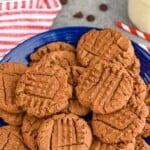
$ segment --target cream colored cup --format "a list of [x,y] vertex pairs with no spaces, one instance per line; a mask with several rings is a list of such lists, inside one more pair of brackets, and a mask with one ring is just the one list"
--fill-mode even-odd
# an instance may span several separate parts
[[150,34],[150,0],[128,0],[128,11],[129,17],[133,24],[142,31]]

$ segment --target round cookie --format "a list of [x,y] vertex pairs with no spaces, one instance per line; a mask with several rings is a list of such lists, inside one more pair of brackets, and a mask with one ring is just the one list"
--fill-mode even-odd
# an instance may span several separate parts
[[0,118],[1,118],[7,123],[10,125],[19,126],[22,124],[23,113],[10,113],[1,109],[0,110]]
[[127,142],[131,142],[133,138],[135,138],[138,134],[142,133],[142,131],[145,125],[145,121],[148,114],[148,110],[144,102],[145,92],[145,87],[144,83],[139,76],[136,75],[138,74],[134,74],[133,82],[134,84],[134,89],[129,101],[127,105],[122,109],[116,112],[109,114],[104,115],[96,114],[93,115],[92,125],[94,134],[95,135],[103,142],[106,143],[110,143]]
[[106,143],[110,143],[110,144],[122,142],[124,143],[127,142],[132,142],[132,141],[137,135],[141,133],[144,127],[145,123],[145,119],[140,119],[137,115],[127,108],[123,108],[125,109],[121,109],[121,110],[114,113],[104,115],[96,114],[93,115],[92,123],[93,133],[96,136],[103,142]]
[[19,128],[12,126],[3,126],[5,127],[1,127],[0,130],[0,149],[3,150],[28,150],[24,143],[23,142],[23,141],[20,134]]
[[22,127],[21,126],[22,136],[24,141],[27,146],[32,150],[37,150],[37,143],[36,141],[38,133],[38,128],[39,130],[41,123],[45,120],[43,119],[39,119],[33,116],[26,115],[23,120]]
[[71,114],[65,115],[66,114],[62,114],[58,115],[53,117],[53,118],[45,120],[40,127],[38,131],[37,144],[38,142],[38,150],[54,150],[61,149],[66,150],[70,149],[75,150],[89,150],[92,140],[92,136],[91,131],[89,127],[86,122],[75,115]]
[[141,138],[143,137],[140,136],[136,137],[136,139],[135,150],[150,150],[150,145],[149,145],[144,141],[145,140]]
[[98,30],[92,29],[94,30],[91,30],[82,36],[78,43],[77,48],[77,58],[80,64],[84,66],[87,66],[95,64],[94,60],[95,61],[101,59],[108,61],[115,61],[120,62],[123,66],[127,67],[131,65],[132,65],[135,56],[134,55],[134,51],[130,40],[119,32],[112,29],[105,29],[100,31]]
[[17,105],[19,106],[25,111],[29,114],[33,115],[39,118],[48,116],[56,113],[59,112],[67,107],[68,103],[68,99],[71,98],[72,94],[72,89],[70,85],[68,83],[68,77],[67,73],[62,67],[55,65],[42,65],[38,64],[28,68],[26,72],[20,79],[17,86],[16,91]]
[[74,46],[71,45],[67,43],[63,42],[52,42],[54,43],[50,43],[41,47],[36,51],[32,54],[31,53],[30,58],[32,62],[33,63],[37,62],[46,54],[56,51],[58,52],[59,51],[70,51],[75,52],[75,50]]
[[135,150],[135,143],[133,142],[125,144],[121,143],[115,144],[106,144],[101,142],[101,141],[94,137],[93,140],[92,144],[89,150]]
[[8,62],[6,63],[0,64],[0,96],[0,109],[4,110],[11,113],[17,113],[22,111],[16,104],[15,90],[17,85],[18,80],[19,80],[21,75],[25,72],[27,67],[24,65],[20,63],[16,62]]
[[76,91],[79,102],[84,106],[89,107],[93,110],[93,112],[102,114],[106,114],[114,112],[120,109],[127,104],[132,93],[133,89],[133,82],[131,77],[128,73],[123,67],[118,64],[109,63],[102,61],[101,62],[96,64],[96,65],[85,70],[80,76],[78,80],[78,86],[76,87]]

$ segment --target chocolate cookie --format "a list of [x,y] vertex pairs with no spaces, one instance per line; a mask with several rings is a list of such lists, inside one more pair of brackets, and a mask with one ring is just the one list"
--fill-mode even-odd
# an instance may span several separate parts
[[77,48],[77,57],[79,62],[84,66],[88,66],[92,64],[93,65],[95,60],[104,59],[102,60],[119,62],[124,66],[127,67],[131,65],[132,65],[135,56],[134,55],[134,51],[132,46],[130,40],[119,32],[112,29],[105,29],[100,31],[98,30],[92,29],[94,30],[91,30],[82,36],[78,43]]
[[22,124],[23,113],[10,113],[1,109],[0,110],[0,118],[1,118],[7,123],[10,125],[19,126]]
[[136,137],[136,139],[135,150],[150,150],[150,145],[149,145],[144,141],[145,140],[140,137],[142,136],[140,136]]
[[26,145],[32,150],[37,150],[37,143],[36,141],[38,133],[38,130],[40,126],[44,119],[39,119],[33,116],[26,115],[23,120],[22,126],[21,128],[23,139]]
[[92,136],[91,131],[89,127],[86,122],[75,115],[71,114],[65,115],[66,114],[62,114],[55,116],[52,118],[44,121],[42,125],[40,127],[38,131],[38,135],[37,139],[38,147],[39,150],[54,150],[61,149],[66,150],[70,149],[75,150],[89,150],[92,140]]
[[25,72],[26,68],[26,66],[20,63],[14,62],[8,62],[6,63],[0,64],[0,88],[0,109],[4,110],[11,113],[17,113],[22,111],[16,104],[15,90],[16,88],[17,83],[20,78],[21,75]]
[[41,47],[36,51],[32,54],[31,53],[30,58],[32,62],[33,63],[38,62],[44,55],[55,51],[70,51],[75,52],[75,50],[74,46],[71,45],[67,43],[61,42],[52,42],[54,43],[50,43]]
[[23,142],[23,141],[20,134],[19,128],[11,126],[3,126],[5,127],[1,127],[0,130],[0,149],[3,150],[28,150],[24,143]]
[[102,142],[106,143],[110,143],[110,144],[122,142],[124,143],[128,142],[132,142],[132,141],[137,135],[141,133],[144,127],[145,123],[145,118],[140,118],[128,108],[123,108],[125,109],[121,109],[121,110],[114,113],[104,115],[96,114],[93,115],[92,125],[93,129],[93,134],[97,136]]
[[101,141],[94,137],[93,140],[92,144],[89,150],[135,150],[135,143],[134,142],[123,144],[124,143],[112,144],[106,144],[101,142]]
[[132,79],[128,73],[123,67],[118,64],[111,64],[103,61],[88,69],[87,69],[83,72],[79,78],[78,82],[78,86],[76,88],[77,98],[78,96],[79,101],[83,106],[90,107],[95,113],[106,114],[114,112],[120,109],[127,104],[132,93],[133,89],[133,83]]
[[38,64],[28,68],[25,74],[21,77],[19,81],[16,89],[17,105],[19,106],[25,111],[29,114],[33,115],[37,117],[43,117],[51,115],[61,111],[62,110],[67,107],[68,103],[68,99],[72,96],[72,89],[70,85],[68,83],[68,77],[67,73],[62,67],[55,65],[42,65]]

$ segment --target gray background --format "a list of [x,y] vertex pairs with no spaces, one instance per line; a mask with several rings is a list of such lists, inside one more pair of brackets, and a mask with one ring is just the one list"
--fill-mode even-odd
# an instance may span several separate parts
[[[115,26],[115,22],[118,21],[120,21],[128,25],[132,25],[128,17],[128,5],[127,0],[68,0],[68,2],[67,4],[62,6],[62,9],[60,13],[55,20],[54,25],[53,23],[53,28],[56,28],[66,26],[92,26],[101,28],[108,27],[114,28],[122,32],[128,36],[132,40],[145,45],[150,45],[150,41],[149,43],[144,40],[143,40],[132,35],[131,34],[119,29]],[[106,3],[108,6],[109,7],[107,11],[105,12],[103,12],[99,10],[99,5],[102,3]],[[76,13],[80,11],[82,11],[84,15],[84,16],[82,19],[78,19],[71,17]],[[86,16],[90,14],[93,14],[96,18],[94,22],[89,22],[86,20]]]

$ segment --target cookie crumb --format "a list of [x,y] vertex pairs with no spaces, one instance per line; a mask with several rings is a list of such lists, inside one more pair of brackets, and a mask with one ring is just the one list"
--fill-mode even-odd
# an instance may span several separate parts
[[88,15],[86,19],[90,22],[93,22],[95,20],[95,16],[93,15]]
[[68,0],[60,0],[60,2],[63,6],[64,5],[68,3]]
[[80,11],[78,12],[72,16],[75,18],[83,18],[83,13]]
[[99,6],[99,10],[103,11],[107,11],[108,10],[108,6],[107,5],[103,3],[104,4],[100,4]]

